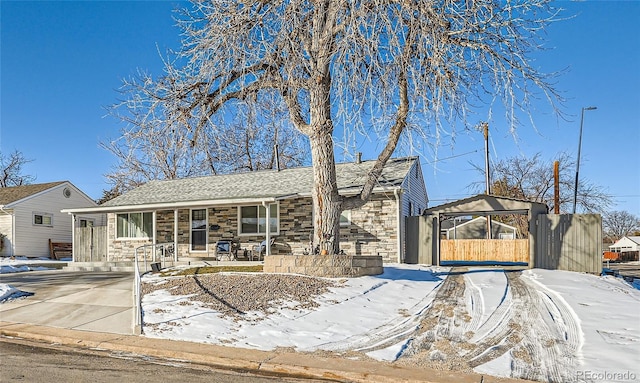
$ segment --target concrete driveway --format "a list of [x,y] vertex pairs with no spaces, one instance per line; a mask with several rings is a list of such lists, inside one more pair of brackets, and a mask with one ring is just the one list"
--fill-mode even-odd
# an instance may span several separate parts
[[8,284],[17,289],[32,295],[0,304],[0,320],[4,322],[22,323],[89,331],[123,334],[133,334],[134,309],[133,294],[134,273],[102,272],[36,271],[20,273],[0,274],[0,283]]

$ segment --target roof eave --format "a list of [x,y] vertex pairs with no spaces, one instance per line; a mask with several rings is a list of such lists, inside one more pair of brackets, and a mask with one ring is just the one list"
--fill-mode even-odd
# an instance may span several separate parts
[[189,201],[156,203],[131,205],[109,206],[103,206],[83,208],[62,209],[61,212],[71,214],[86,213],[106,213],[132,211],[155,210],[185,208],[201,207],[231,205],[237,205],[266,202],[264,203],[274,202],[283,198],[275,197],[263,197],[259,198],[241,198],[233,199],[211,200]]

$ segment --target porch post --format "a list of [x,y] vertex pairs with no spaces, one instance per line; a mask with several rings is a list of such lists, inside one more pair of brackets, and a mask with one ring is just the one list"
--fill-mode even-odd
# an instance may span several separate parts
[[174,209],[174,261],[177,262],[178,258],[178,209]]
[[[265,256],[269,256],[270,254],[270,205],[265,201],[263,201],[262,204],[265,208],[266,220],[266,227],[265,229],[266,233],[265,252]],[[258,256],[259,258],[259,253]]]
[[71,218],[72,244],[72,262],[75,262],[76,260],[76,253],[75,248],[76,250],[75,230],[75,214],[72,213],[71,216],[72,220]]
[[153,262],[157,262],[156,255],[156,249],[157,239],[156,226],[157,212],[155,209],[152,213],[152,228],[153,232],[152,237],[152,244],[153,244],[152,248],[152,252]]
[[[441,238],[441,216],[439,212],[437,215],[436,242],[436,251],[437,255],[436,260],[436,266],[440,267],[441,259],[441,248],[440,244]],[[455,224],[455,217],[454,219],[454,226]]]

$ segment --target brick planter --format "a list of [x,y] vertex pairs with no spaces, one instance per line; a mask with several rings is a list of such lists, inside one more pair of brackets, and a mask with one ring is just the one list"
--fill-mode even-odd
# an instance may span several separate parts
[[383,273],[383,264],[381,256],[360,256],[338,255],[271,255],[266,257],[265,256],[263,272],[268,273],[291,273],[322,277],[355,277],[367,275],[377,275]]

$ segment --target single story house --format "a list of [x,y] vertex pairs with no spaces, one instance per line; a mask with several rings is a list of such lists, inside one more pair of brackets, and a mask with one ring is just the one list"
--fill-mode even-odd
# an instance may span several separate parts
[[0,247],[0,256],[50,257],[49,241],[72,243],[72,227],[99,225],[105,225],[104,217],[99,214],[79,214],[73,217],[74,221],[66,214],[61,213],[62,209],[80,206],[97,206],[96,202],[68,181],[53,182],[0,188],[0,233],[3,241]]
[[[458,220],[458,217],[443,221],[441,225],[442,234],[444,239],[483,239],[487,238],[487,217],[480,216],[475,218]],[[513,226],[491,219],[491,227],[492,239],[517,239],[517,229]]]
[[[167,243],[174,244],[176,258],[214,258],[218,241],[232,241],[239,244],[241,249],[250,249],[269,238],[266,254],[302,254],[310,249],[309,239],[313,230],[312,209],[312,190],[313,174],[311,166],[279,170],[270,170],[162,181],[151,181],[97,207],[75,207],[64,211],[73,215],[107,213],[107,260],[122,261],[133,259],[137,248],[145,245]],[[420,214],[427,206],[428,198],[418,157],[389,159],[368,203],[356,210],[343,212],[341,219],[340,242],[341,250],[350,255],[380,255],[385,262],[404,262],[405,217]],[[359,191],[374,161],[336,164],[338,190],[341,195],[355,194]]]
[[624,236],[617,241],[613,244],[609,246],[610,251],[618,253],[627,252],[640,251],[640,236]]

